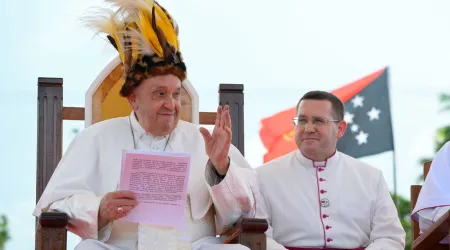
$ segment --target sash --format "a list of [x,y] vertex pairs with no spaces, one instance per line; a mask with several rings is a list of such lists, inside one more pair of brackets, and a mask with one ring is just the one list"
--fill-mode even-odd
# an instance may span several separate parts
[[321,250],[319,249],[326,250],[363,250],[366,248],[364,247],[352,249],[346,249],[330,248],[302,248],[294,247],[290,247],[284,246],[289,250]]

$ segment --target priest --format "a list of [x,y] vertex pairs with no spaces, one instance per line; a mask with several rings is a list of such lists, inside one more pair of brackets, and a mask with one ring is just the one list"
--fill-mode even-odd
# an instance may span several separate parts
[[[218,107],[215,127],[211,134],[208,130],[180,120],[182,82],[187,80],[186,66],[180,52],[177,23],[161,5],[152,1],[135,1],[107,0],[115,5],[115,11],[105,9],[86,19],[87,23],[100,33],[106,33],[108,40],[117,49],[124,67],[124,83],[119,93],[127,99],[132,110],[129,116],[111,119],[87,127],[74,138],[55,170],[33,213],[36,217],[46,211],[57,211],[66,213],[69,217],[68,230],[82,238],[76,249],[137,249],[141,250],[202,249],[249,249],[243,245],[221,244],[224,240],[215,236],[230,228],[240,217],[264,217],[259,208],[261,197],[257,183],[256,174],[236,148],[231,145],[231,123],[228,106]],[[191,164],[184,220],[179,228],[126,222],[118,219],[123,218],[139,204],[135,193],[119,189],[122,149],[134,149],[167,152],[182,152],[191,154]],[[284,249],[269,239],[268,244],[280,249]],[[146,211],[153,214],[159,211]]]
[[[430,169],[419,194],[419,196],[415,206],[411,214],[414,221],[419,223],[419,226],[421,233],[425,232],[429,227],[450,210],[450,185],[449,181],[450,175],[450,141],[444,144],[439,150],[435,156],[430,167]],[[449,236],[440,242],[444,244],[449,244]]]
[[295,139],[298,149],[263,165],[256,169],[260,180],[261,192],[266,201],[271,228],[266,234],[288,249],[331,249],[402,250],[405,246],[405,232],[397,215],[397,211],[384,178],[380,170],[354,158],[337,151],[336,147],[338,139],[344,135],[347,125],[344,119],[344,105],[335,95],[322,91],[312,91],[305,94],[297,104],[297,113],[293,120],[295,127]]

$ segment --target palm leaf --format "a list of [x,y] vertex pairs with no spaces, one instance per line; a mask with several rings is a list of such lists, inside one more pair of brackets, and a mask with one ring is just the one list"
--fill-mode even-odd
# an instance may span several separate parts
[[10,238],[8,227],[8,221],[6,216],[4,215],[3,214],[0,218],[0,250],[3,250],[5,246],[5,244]]
[[440,110],[440,112],[445,111],[450,111],[450,94],[442,93],[439,96],[439,100],[442,106]]

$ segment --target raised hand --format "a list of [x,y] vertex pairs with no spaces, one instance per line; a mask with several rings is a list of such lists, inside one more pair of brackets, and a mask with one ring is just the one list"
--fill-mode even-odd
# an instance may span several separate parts
[[132,192],[124,190],[120,191],[116,191],[108,193],[101,199],[98,215],[98,228],[100,229],[104,227],[109,221],[118,219],[126,216],[137,204],[136,195]]
[[200,131],[204,138],[205,142],[205,146],[206,152],[213,165],[215,166],[217,172],[222,175],[225,175],[228,170],[229,165],[229,161],[228,154],[231,143],[232,136],[231,127],[231,118],[229,112],[229,105],[224,106],[223,111],[221,106],[218,107],[214,130],[213,129],[212,136],[206,128],[200,128]]

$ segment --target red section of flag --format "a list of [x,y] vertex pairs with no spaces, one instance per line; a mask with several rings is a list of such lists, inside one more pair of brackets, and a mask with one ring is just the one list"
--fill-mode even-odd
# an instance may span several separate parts
[[267,150],[267,152],[264,156],[264,162],[274,159],[280,156],[290,152],[296,149],[296,145],[294,139],[293,131],[294,125],[292,120],[296,114],[296,109],[295,107],[276,114],[270,117],[266,118],[261,121],[261,127],[259,132],[261,140],[263,144]]
[[[264,163],[284,155],[297,149],[294,137],[294,125],[292,121],[296,114],[296,107],[293,107],[261,120],[261,127],[259,132],[261,141],[267,150],[267,152],[264,156]],[[383,73],[386,69],[386,67],[371,74],[332,91],[341,101],[345,103],[366,87]]]

